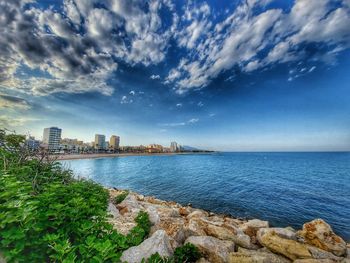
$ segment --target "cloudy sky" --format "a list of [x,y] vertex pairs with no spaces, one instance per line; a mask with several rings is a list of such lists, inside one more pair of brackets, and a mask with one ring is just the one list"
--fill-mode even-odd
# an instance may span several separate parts
[[41,137],[43,128],[55,125],[63,129],[63,137],[76,138],[91,142],[95,133],[120,135],[123,145],[158,143],[166,145],[175,140],[182,144],[211,149],[245,151],[350,150],[350,0],[252,0],[230,1],[132,0],[0,0],[0,126]]

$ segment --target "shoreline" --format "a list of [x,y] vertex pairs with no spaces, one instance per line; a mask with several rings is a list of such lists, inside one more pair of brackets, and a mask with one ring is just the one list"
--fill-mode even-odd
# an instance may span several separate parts
[[[294,229],[290,227],[273,227],[266,221],[258,219],[249,219],[237,218],[233,216],[215,213],[187,205],[182,205],[174,201],[165,201],[152,196],[146,196],[133,191],[114,188],[106,188],[109,192],[108,212],[111,216],[109,221],[118,232],[127,235],[135,225],[134,221],[139,211],[147,211],[151,224],[150,236],[138,246],[133,247],[123,252],[121,259],[126,262],[133,263],[141,262],[142,258],[149,258],[153,253],[157,252],[163,256],[171,256],[176,248],[190,242],[198,248],[203,257],[195,263],[255,263],[259,262],[280,263],[350,263],[350,244],[337,235],[327,223],[321,219],[316,219],[305,223],[301,229]],[[128,193],[120,202],[116,202],[116,197]]]
[[111,153],[91,154],[64,154],[52,156],[58,161],[69,160],[89,159],[108,158],[124,157],[133,156],[166,156],[185,155],[206,154],[212,154],[217,152],[179,152],[177,153]]

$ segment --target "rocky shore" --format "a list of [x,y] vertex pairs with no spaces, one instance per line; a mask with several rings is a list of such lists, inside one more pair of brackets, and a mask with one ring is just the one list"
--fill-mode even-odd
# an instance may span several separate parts
[[131,263],[138,263],[157,252],[162,256],[167,257],[171,256],[175,248],[186,243],[192,243],[200,250],[202,257],[198,262],[227,263],[286,263],[290,262],[299,263],[329,263],[333,262],[350,263],[350,245],[334,233],[329,225],[321,219],[316,219],[303,225],[301,231],[289,227],[283,228],[270,227],[268,222],[256,219],[250,220],[244,220],[216,214],[171,202],[159,200],[153,197],[147,197],[131,191],[120,204],[115,204],[115,197],[125,192],[123,190],[109,189],[110,199],[108,210],[111,215],[110,221],[120,233],[127,234],[135,225],[134,220],[140,210],[148,212],[152,227],[149,237],[138,246],[130,248],[123,253],[121,260]]

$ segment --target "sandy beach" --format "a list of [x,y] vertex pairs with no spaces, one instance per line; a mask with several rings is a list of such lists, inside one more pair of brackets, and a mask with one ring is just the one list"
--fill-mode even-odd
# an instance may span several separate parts
[[180,155],[201,154],[211,154],[214,152],[182,152],[178,153],[111,153],[91,154],[61,154],[54,157],[58,159],[56,160],[68,160],[85,159],[106,158],[124,157],[131,156],[149,156],[176,155]]

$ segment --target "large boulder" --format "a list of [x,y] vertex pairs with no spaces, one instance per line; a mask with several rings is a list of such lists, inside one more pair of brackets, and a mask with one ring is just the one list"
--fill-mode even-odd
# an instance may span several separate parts
[[308,249],[307,245],[299,243],[296,241],[291,239],[287,239],[280,236],[274,231],[267,231],[263,229],[260,229],[257,234],[257,236],[259,243],[267,248],[273,252],[281,254],[288,258],[292,260],[312,258],[312,256]]
[[207,235],[213,236],[220,239],[225,240],[230,240],[234,242],[236,244],[242,247],[250,249],[255,249],[258,248],[251,243],[251,238],[247,235],[240,229],[233,226],[229,226],[226,224],[222,227],[210,224],[206,224],[203,228]]
[[272,253],[268,251],[264,251],[250,250],[240,248],[239,247],[238,252],[230,253],[228,259],[228,263],[290,263],[292,262],[288,259],[282,256],[275,254]]
[[168,257],[173,254],[173,250],[171,246],[169,238],[164,230],[158,230],[149,238],[145,240],[138,246],[132,247],[123,252],[121,259],[122,262],[135,263],[140,263],[144,259],[149,258],[152,254],[159,253],[160,256],[164,257]]
[[295,232],[287,228],[262,228],[258,230],[256,235],[258,240],[261,239],[261,236],[267,233],[274,233],[278,235],[278,236],[282,238],[289,239],[297,241],[297,236]]
[[340,237],[335,234],[327,223],[321,219],[316,219],[312,221],[304,224],[302,230],[298,232],[298,235],[304,238],[305,242],[309,244],[317,247],[324,250],[331,252],[335,255],[342,256],[346,254],[346,244],[344,240]]
[[252,242],[253,243],[257,243],[256,236],[258,230],[262,228],[267,228],[269,227],[269,223],[266,221],[259,220],[257,219],[252,219],[254,220],[249,220],[239,226],[242,231],[251,238]]
[[230,252],[234,252],[235,244],[231,241],[226,241],[218,239],[213,237],[207,236],[191,236],[184,242],[187,243],[191,243],[197,247],[205,258],[209,260],[210,262],[215,263],[222,263],[227,262],[227,259]]
[[301,259],[293,261],[293,263],[335,263],[338,261],[334,261],[330,259]]
[[185,229],[187,237],[188,236],[205,236],[206,234],[206,233],[201,226],[199,221],[198,218],[192,218],[188,220],[188,221],[185,225]]
[[185,222],[183,218],[179,217],[171,217],[169,218],[162,218],[162,219],[155,227],[155,228],[152,227],[151,231],[155,231],[152,229],[161,229],[165,231],[167,235],[171,238],[171,244],[173,248],[175,248],[182,244],[186,239],[188,237],[184,226]]

